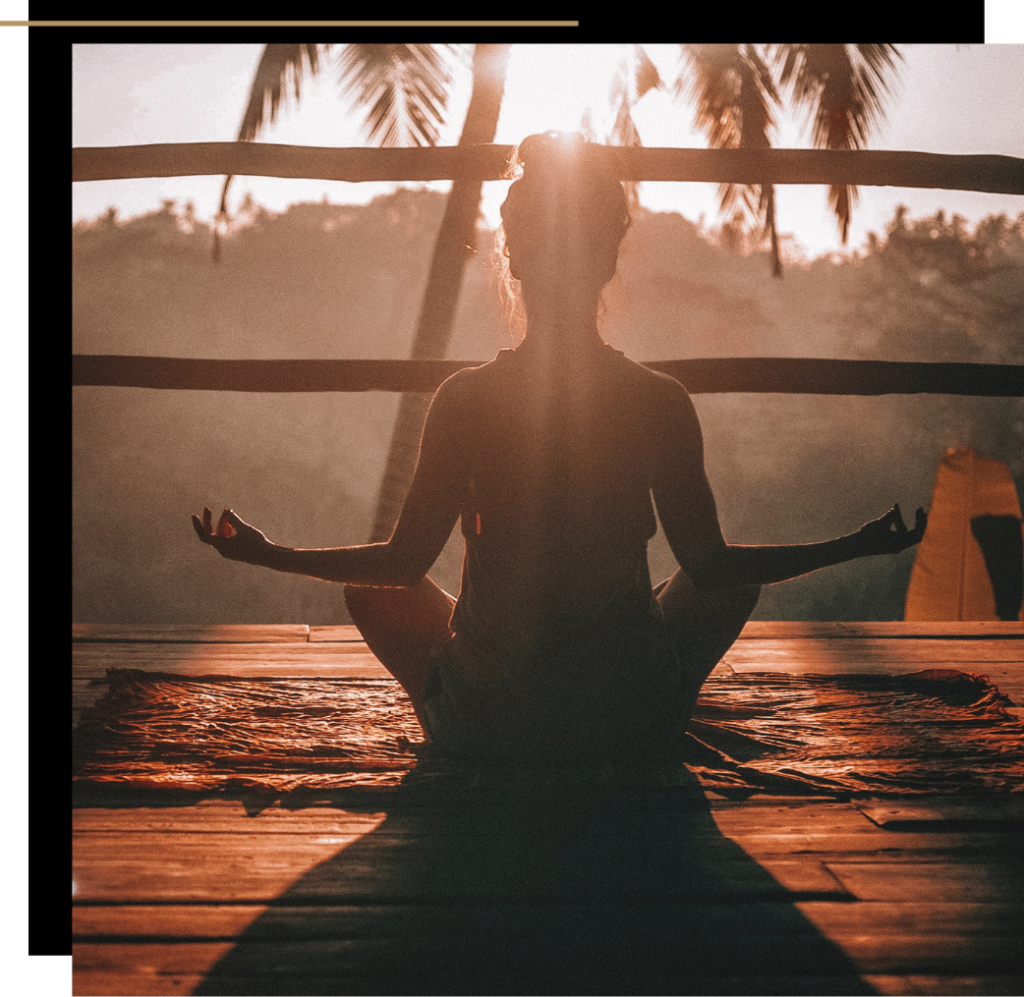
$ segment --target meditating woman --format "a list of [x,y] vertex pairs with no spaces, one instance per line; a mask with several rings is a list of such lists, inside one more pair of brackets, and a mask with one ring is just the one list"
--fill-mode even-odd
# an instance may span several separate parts
[[[198,536],[227,558],[344,584],[345,604],[371,650],[405,688],[428,737],[451,752],[495,758],[660,757],[679,748],[701,684],[738,635],[755,606],[762,586],[862,556],[898,552],[920,541],[926,521],[921,509],[909,531],[896,508],[850,535],[817,544],[743,547],[724,541],[704,467],[701,428],[689,395],[680,382],[635,363],[602,341],[597,324],[601,291],[615,272],[619,245],[630,221],[611,150],[570,137],[543,135],[525,139],[517,153],[523,176],[513,184],[501,209],[508,268],[519,284],[528,324],[522,345],[477,368],[461,370],[439,386],[426,419],[416,472],[399,521],[386,543],[326,549],[295,549],[273,543],[228,509],[214,528],[210,509],[193,519]],[[460,517],[465,546],[461,591],[455,600],[426,576]],[[654,589],[648,572],[647,543],[656,531],[655,509],[680,569]]]

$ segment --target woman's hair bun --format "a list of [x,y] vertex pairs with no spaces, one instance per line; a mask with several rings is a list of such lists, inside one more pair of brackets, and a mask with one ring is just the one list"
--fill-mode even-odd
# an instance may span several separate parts
[[614,273],[619,245],[629,225],[629,212],[624,190],[618,178],[618,162],[613,148],[586,142],[580,134],[549,132],[526,137],[517,149],[516,161],[522,168],[522,177],[512,185],[501,209],[506,248],[515,255],[514,268],[520,278],[533,264],[550,267],[552,258],[561,266],[574,258],[603,285]]
[[532,176],[552,179],[558,175],[577,175],[591,181],[600,180],[618,184],[618,178],[615,174],[616,161],[612,149],[606,146],[589,143],[578,133],[550,131],[529,136],[522,141],[516,151],[516,161],[522,169],[524,179]]

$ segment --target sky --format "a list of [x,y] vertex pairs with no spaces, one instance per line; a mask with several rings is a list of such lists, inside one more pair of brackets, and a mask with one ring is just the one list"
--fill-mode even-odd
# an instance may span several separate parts
[[[153,45],[79,45],[73,52],[73,146],[235,140],[261,47],[257,45]],[[1024,45],[903,46],[904,59],[887,103],[887,116],[870,137],[869,148],[949,153],[997,153],[1024,157]],[[603,45],[515,46],[495,142],[513,144],[534,131],[578,128],[587,107],[598,136],[612,123],[607,91],[624,47]],[[73,185],[73,220],[94,218],[113,205],[123,217],[158,209],[163,198],[193,203],[199,219],[210,220],[217,207],[222,179],[216,176],[80,183]],[[367,145],[360,118],[342,102],[333,71],[329,68],[304,83],[301,102],[290,101],[260,141],[326,146]],[[898,204],[906,204],[915,218],[941,209],[962,214],[972,223],[991,213],[1024,211],[1024,199],[1015,196],[932,190],[861,187],[847,249],[864,245],[868,231],[882,232]],[[812,257],[844,250],[827,204],[825,187],[793,186],[777,188],[779,232],[791,235],[797,254]],[[324,199],[337,203],[363,203],[395,185],[239,177],[233,184],[230,207],[237,207],[246,191],[270,210],[281,211],[290,203]],[[706,139],[692,128],[692,107],[673,99],[669,88],[648,93],[634,110],[643,145],[706,147]],[[656,211],[675,211],[711,226],[719,220],[715,185],[647,182],[641,186],[641,204]],[[469,65],[456,65],[455,83],[441,144],[455,144],[469,97]],[[806,118],[781,117],[774,144],[778,147],[810,148],[810,128]],[[645,46],[666,81],[676,79],[676,45]],[[495,226],[507,183],[486,183],[482,209],[489,224]]]

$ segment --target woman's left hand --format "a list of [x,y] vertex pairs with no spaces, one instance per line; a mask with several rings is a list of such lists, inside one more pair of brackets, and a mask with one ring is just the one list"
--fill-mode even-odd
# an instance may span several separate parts
[[224,509],[216,528],[213,528],[211,509],[205,507],[202,519],[193,514],[191,518],[199,539],[212,546],[225,558],[251,564],[261,565],[265,563],[267,550],[274,546],[263,533],[243,520],[231,510]]
[[908,529],[903,520],[898,503],[890,511],[883,516],[862,526],[855,535],[862,546],[864,555],[896,553],[919,543],[923,537],[927,522],[927,514],[922,507],[917,509],[914,528]]

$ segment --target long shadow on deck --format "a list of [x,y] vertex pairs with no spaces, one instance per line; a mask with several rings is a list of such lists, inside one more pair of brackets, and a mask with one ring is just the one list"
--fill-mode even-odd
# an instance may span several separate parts
[[838,894],[791,893],[717,829],[704,794],[697,789],[440,791],[421,786],[389,797],[387,818],[376,830],[304,875],[246,930],[194,993],[264,995],[309,994],[872,994],[849,959],[795,908],[794,900],[843,899]]

